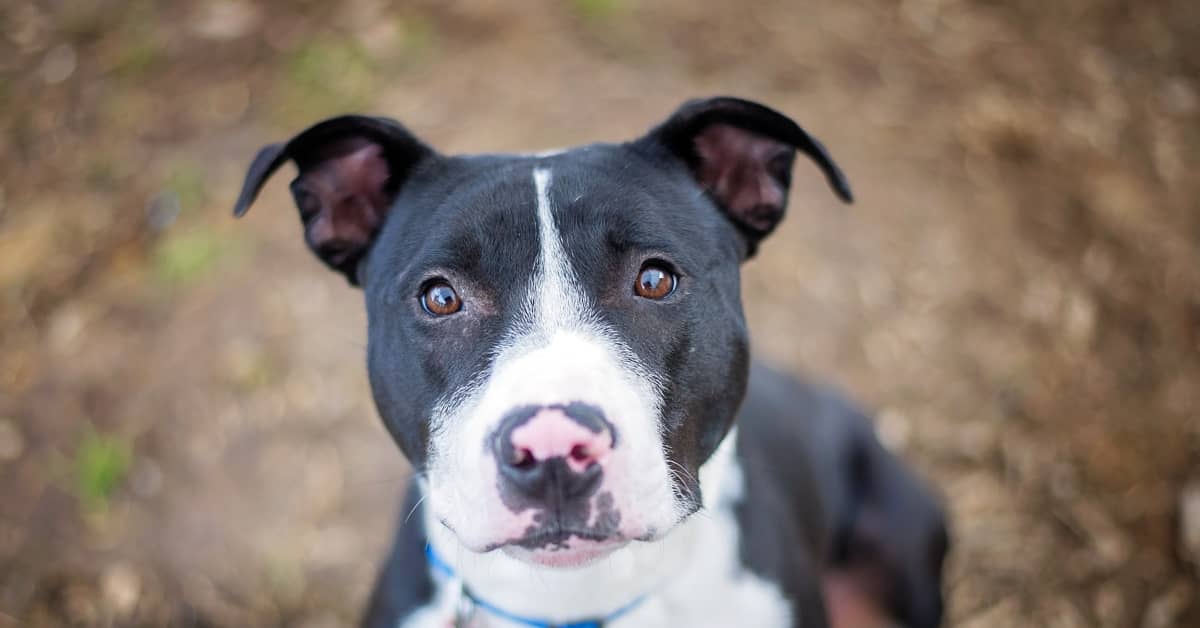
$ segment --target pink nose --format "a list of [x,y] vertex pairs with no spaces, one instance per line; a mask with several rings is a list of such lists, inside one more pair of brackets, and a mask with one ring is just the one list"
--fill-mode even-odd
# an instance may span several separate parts
[[534,466],[555,458],[564,459],[571,470],[581,473],[595,463],[603,465],[612,449],[612,435],[604,425],[588,425],[568,415],[562,407],[553,406],[540,409],[530,418],[508,432],[511,449],[506,448],[509,458],[506,463],[517,468]]

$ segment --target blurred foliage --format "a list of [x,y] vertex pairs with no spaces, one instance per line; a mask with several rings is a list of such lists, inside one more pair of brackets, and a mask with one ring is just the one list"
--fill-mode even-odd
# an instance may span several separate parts
[[288,118],[309,119],[341,110],[361,110],[367,106],[374,75],[374,66],[368,54],[354,40],[329,36],[302,45],[292,52],[285,65],[289,88],[283,97],[289,109]]
[[181,286],[195,282],[207,276],[224,261],[233,250],[227,236],[207,229],[196,229],[170,235],[158,244],[154,257],[154,270],[159,279],[169,286]]
[[603,20],[611,18],[623,9],[623,0],[572,0],[571,5],[576,13],[581,17],[587,20]]
[[438,34],[435,23],[426,17],[419,15],[395,19],[399,40],[398,52],[393,59],[409,65],[431,62],[437,50]]
[[145,76],[165,61],[165,52],[163,44],[156,32],[150,29],[139,28],[123,40],[127,43],[120,48],[115,58],[112,62],[112,70],[117,76],[128,81],[132,81]]
[[205,169],[196,163],[185,161],[176,164],[169,172],[165,179],[164,184],[165,189],[177,196],[181,209],[194,211],[200,208],[208,199],[209,184],[206,178]]
[[118,437],[99,433],[90,428],[79,444],[73,460],[73,475],[75,492],[87,510],[107,510],[109,501],[118,487],[123,483],[131,466],[132,456],[131,449],[128,444]]

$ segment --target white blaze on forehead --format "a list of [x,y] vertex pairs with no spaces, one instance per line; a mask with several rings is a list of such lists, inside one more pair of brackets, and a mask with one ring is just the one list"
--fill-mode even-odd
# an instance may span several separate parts
[[532,322],[535,330],[547,333],[555,329],[576,327],[587,319],[587,300],[578,287],[558,229],[553,216],[553,207],[549,191],[552,180],[551,170],[544,168],[534,168],[533,181],[535,185],[540,249],[537,267],[527,295],[526,309],[534,318]]
[[[653,410],[657,413],[661,384],[659,378],[648,372],[637,357],[612,329],[603,323],[595,311],[590,299],[579,286],[553,215],[554,206],[550,196],[550,187],[553,181],[552,170],[542,167],[535,167],[532,174],[535,189],[539,230],[539,258],[526,295],[525,308],[527,327],[514,329],[517,337],[510,337],[506,348],[515,348],[508,357],[501,351],[500,358],[520,356],[525,352],[520,345],[528,344],[545,348],[549,344],[567,344],[582,341],[605,353],[607,358],[617,362],[627,379],[626,384],[639,388],[654,400]],[[597,378],[599,384],[611,385],[615,383]]]

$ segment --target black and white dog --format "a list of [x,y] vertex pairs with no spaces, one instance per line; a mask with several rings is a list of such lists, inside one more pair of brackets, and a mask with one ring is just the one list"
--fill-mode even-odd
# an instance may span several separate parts
[[835,393],[751,364],[738,270],[783,218],[796,150],[814,160],[843,201],[852,198],[847,182],[824,148],[791,119],[760,104],[732,98],[690,101],[640,139],[533,155],[442,156],[391,119],[353,115],[324,120],[285,143],[265,146],[251,165],[234,213],[243,215],[274,170],[292,160],[300,172],[291,187],[310,249],[364,292],[368,316],[368,370],[375,401],[387,428],[416,471],[392,555],[385,564],[364,623],[369,626],[575,626],[802,627],[878,625],[937,626],[942,616],[941,571],[948,544],[942,511],[923,484],[877,442],[869,419]]

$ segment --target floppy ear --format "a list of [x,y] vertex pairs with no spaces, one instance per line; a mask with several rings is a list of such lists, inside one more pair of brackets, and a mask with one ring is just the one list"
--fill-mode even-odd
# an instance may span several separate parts
[[806,154],[821,168],[834,192],[846,203],[852,202],[852,194],[846,178],[821,144],[791,119],[763,105],[730,96],[686,102],[667,120],[635,143],[665,148],[687,165],[698,183],[747,237],[749,245],[748,256],[755,252],[758,242],[775,228],[784,216],[791,177],[791,171],[797,149]]
[[300,173],[290,185],[304,227],[305,239],[311,250],[329,266],[344,274],[352,285],[358,285],[358,266],[382,225],[400,188],[418,163],[436,154],[398,123],[386,118],[349,115],[321,121],[285,143],[269,145],[261,149],[251,164],[233,213],[239,217],[247,211],[265,182],[281,165],[290,160],[296,163]]

